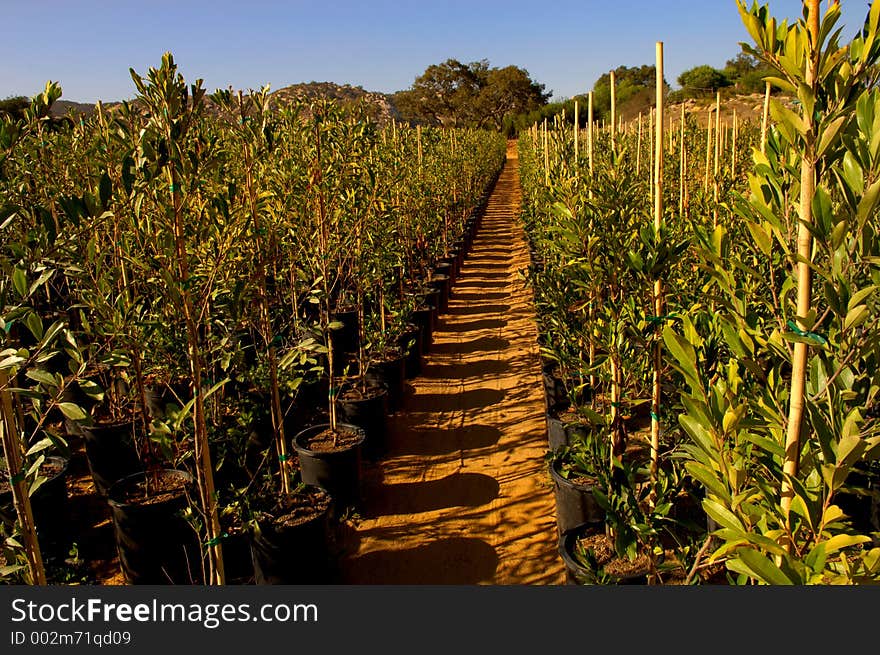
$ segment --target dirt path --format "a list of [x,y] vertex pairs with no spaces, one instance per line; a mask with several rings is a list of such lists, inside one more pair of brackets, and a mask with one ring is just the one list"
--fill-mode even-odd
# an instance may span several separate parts
[[453,289],[448,313],[441,318],[421,376],[414,379],[405,411],[390,420],[390,451],[379,463],[365,466],[365,514],[356,526],[355,551],[342,563],[343,582],[359,584],[557,584],[564,582],[564,567],[557,553],[553,495],[544,461],[547,447],[532,295],[517,273],[528,264],[528,250],[517,217],[521,199],[515,143],[508,146],[508,160],[488,204],[481,231]]

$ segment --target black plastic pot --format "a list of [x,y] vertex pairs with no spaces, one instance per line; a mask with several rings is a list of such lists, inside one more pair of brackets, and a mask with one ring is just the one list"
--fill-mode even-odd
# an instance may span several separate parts
[[86,457],[95,488],[100,495],[106,497],[111,486],[120,479],[144,470],[135,447],[135,435],[139,425],[135,420],[116,423],[101,423],[91,426],[81,426],[80,429],[84,442]]
[[320,487],[330,494],[335,510],[340,512],[347,508],[358,506],[361,500],[361,468],[363,444],[367,435],[363,429],[356,426],[338,422],[337,429],[354,432],[358,437],[355,444],[346,448],[332,451],[320,451],[312,450],[309,445],[310,438],[331,427],[328,423],[318,424],[305,429],[296,435],[293,440],[293,446],[298,455],[302,482]]
[[330,531],[329,510],[331,505],[329,494],[319,487],[307,486],[301,493],[316,503],[318,510],[306,520],[292,524],[278,521],[276,517],[258,521],[259,529],[250,534],[250,549],[255,584],[264,585],[287,584],[325,584],[331,581],[329,556]]
[[569,445],[568,435],[564,422],[549,413],[545,415],[547,425],[549,450],[553,452],[565,446]]
[[543,382],[546,404],[548,408],[555,409],[568,407],[570,404],[564,384],[562,379],[554,374],[554,369],[552,364],[545,364],[543,367]]
[[438,314],[445,314],[448,309],[450,279],[448,275],[434,275],[430,284],[432,289],[436,292],[438,292],[437,301]]
[[420,351],[422,355],[429,352],[433,337],[436,307],[429,304],[413,310],[412,320],[420,329],[421,338]]
[[126,581],[130,584],[200,584],[202,580],[201,554],[197,534],[181,514],[188,506],[187,494],[196,495],[194,479],[188,472],[172,469],[165,469],[156,473],[164,478],[170,477],[183,483],[185,487],[168,493],[166,498],[149,503],[133,502],[126,499],[130,490],[143,487],[145,477],[152,473],[136,473],[118,481],[109,489],[108,500],[111,510],[119,559]]
[[[73,542],[70,535],[69,525],[67,480],[69,461],[66,457],[56,456],[47,456],[44,465],[52,468],[54,472],[30,497],[32,513],[42,554],[46,558],[65,559]],[[0,506],[7,508],[10,514],[15,513],[12,489],[8,488],[0,496]],[[5,479],[7,473],[5,469],[1,472]]]
[[402,353],[392,358],[371,363],[365,377],[369,385],[384,387],[387,391],[387,411],[394,414],[402,407],[405,390],[406,366],[406,358]]
[[338,417],[341,422],[363,429],[366,435],[363,447],[363,453],[367,458],[375,459],[384,455],[387,449],[387,403],[388,393],[386,387],[377,385],[368,388],[364,398],[348,398],[338,397],[336,401]]
[[[604,531],[605,527],[604,522],[593,522],[579,525],[561,535],[559,541],[559,553],[565,563],[567,574],[567,584],[574,585],[583,585],[596,584],[595,578],[592,572],[582,563],[577,555],[577,543],[585,535],[599,531]],[[608,576],[607,583],[617,585],[647,585],[649,572],[647,569],[622,576]]]
[[330,320],[339,322],[343,325],[332,332],[332,343],[334,363],[334,374],[342,373],[346,365],[351,364],[359,349],[359,326],[357,310],[348,310],[346,311],[331,312]]
[[240,529],[226,531],[228,535],[222,542],[222,551],[226,584],[251,584],[254,580],[255,576],[251,550],[251,539],[247,532]]
[[413,324],[403,331],[398,340],[398,345],[404,354],[405,360],[405,378],[410,379],[417,376],[421,371],[422,348],[423,338],[421,333],[423,329],[417,325]]
[[458,272],[456,265],[457,260],[456,257],[449,256],[441,258],[435,268],[435,273],[438,275],[447,275],[450,279],[450,283],[454,282],[457,278]]
[[550,467],[550,472],[553,483],[557,514],[557,524],[559,535],[584,523],[594,523],[604,521],[605,514],[594,498],[591,485],[581,484],[576,484],[562,476],[560,472],[561,460],[555,459]]

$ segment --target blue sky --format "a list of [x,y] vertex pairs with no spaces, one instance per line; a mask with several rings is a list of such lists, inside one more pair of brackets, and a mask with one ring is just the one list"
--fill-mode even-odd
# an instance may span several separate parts
[[[129,67],[144,75],[148,67],[159,65],[162,52],[170,50],[187,80],[203,78],[208,91],[231,85],[237,89],[257,88],[269,82],[274,90],[296,82],[325,81],[358,85],[372,91],[391,92],[407,88],[426,67],[453,57],[464,62],[488,59],[492,66],[516,65],[524,68],[559,99],[588,91],[599,76],[618,65],[654,64],[655,41],[664,41],[666,78],[672,85],[680,72],[701,63],[720,67],[740,51],[738,43],[748,39],[733,0],[640,0],[472,1],[395,2],[216,0],[131,2],[124,0],[0,0],[4,26],[0,47],[0,97],[35,94],[49,79],[61,82],[65,99],[86,102],[118,100],[134,96]],[[854,35],[867,13],[868,0],[842,0],[844,35]],[[775,17],[800,17],[801,0],[765,0]]]

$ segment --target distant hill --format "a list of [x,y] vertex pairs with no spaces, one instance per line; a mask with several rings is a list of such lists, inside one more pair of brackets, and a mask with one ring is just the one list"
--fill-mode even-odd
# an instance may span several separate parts
[[[341,85],[329,82],[318,82],[314,82],[295,84],[282,88],[272,93],[273,100],[280,103],[289,103],[300,100],[324,97],[338,101],[343,105],[353,105],[362,101],[367,104],[371,117],[379,123],[384,124],[394,120],[401,120],[400,114],[388,94],[368,91],[359,86]],[[58,100],[53,107],[53,115],[64,116],[69,113],[91,115],[95,110],[95,105],[64,100]],[[111,108],[120,104],[119,102],[104,102],[105,107]],[[214,110],[209,100],[208,111]]]

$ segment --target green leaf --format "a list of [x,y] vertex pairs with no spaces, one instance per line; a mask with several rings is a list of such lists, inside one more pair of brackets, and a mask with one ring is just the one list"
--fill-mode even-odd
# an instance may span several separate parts
[[737,517],[729,510],[718,503],[710,499],[703,499],[702,505],[707,514],[720,525],[727,528],[743,534],[747,531]]
[[55,376],[47,371],[40,369],[32,369],[25,372],[26,377],[39,383],[51,388],[56,388],[59,386],[59,382]]
[[711,493],[727,502],[730,502],[730,494],[724,483],[720,480],[716,474],[703,465],[696,462],[686,462],[685,467],[688,473],[704,486]]
[[849,116],[847,115],[842,115],[831,121],[822,131],[819,138],[819,142],[816,153],[816,158],[821,158],[829,147],[836,143],[841,128],[845,123]]
[[35,312],[30,312],[26,315],[25,323],[31,333],[37,341],[41,341],[43,337],[43,325],[39,316]]
[[869,308],[865,305],[858,305],[860,306],[852,307],[847,313],[844,322],[844,330],[848,330],[858,326],[865,322],[869,316]]
[[758,551],[750,549],[741,549],[737,553],[740,560],[754,573],[753,577],[755,577],[770,585],[790,585],[794,584],[775,563]]
[[13,285],[15,289],[22,298],[26,297],[28,288],[27,279],[25,271],[17,267],[13,271],[12,277]]
[[18,355],[10,355],[1,360],[0,361],[0,370],[10,369],[13,367],[26,361],[26,359]]
[[36,454],[54,446],[53,440],[48,437],[45,437],[35,443],[29,448],[25,454],[28,457]]
[[857,216],[859,227],[862,228],[869,217],[874,214],[880,194],[880,180],[876,180],[866,189],[858,205],[857,212]]
[[87,416],[83,410],[76,404],[69,402],[63,402],[58,404],[58,407],[67,418],[71,420],[77,421],[86,419]]
[[771,253],[772,241],[770,234],[760,225],[751,221],[747,221],[746,225],[754,241],[764,256],[769,257]]
[[684,414],[679,414],[679,422],[691,438],[707,453],[714,456],[717,450],[714,440],[711,435],[701,423],[694,417]]
[[869,543],[871,539],[864,535],[857,535],[837,534],[824,542],[826,554],[830,555],[842,549],[865,543]]

